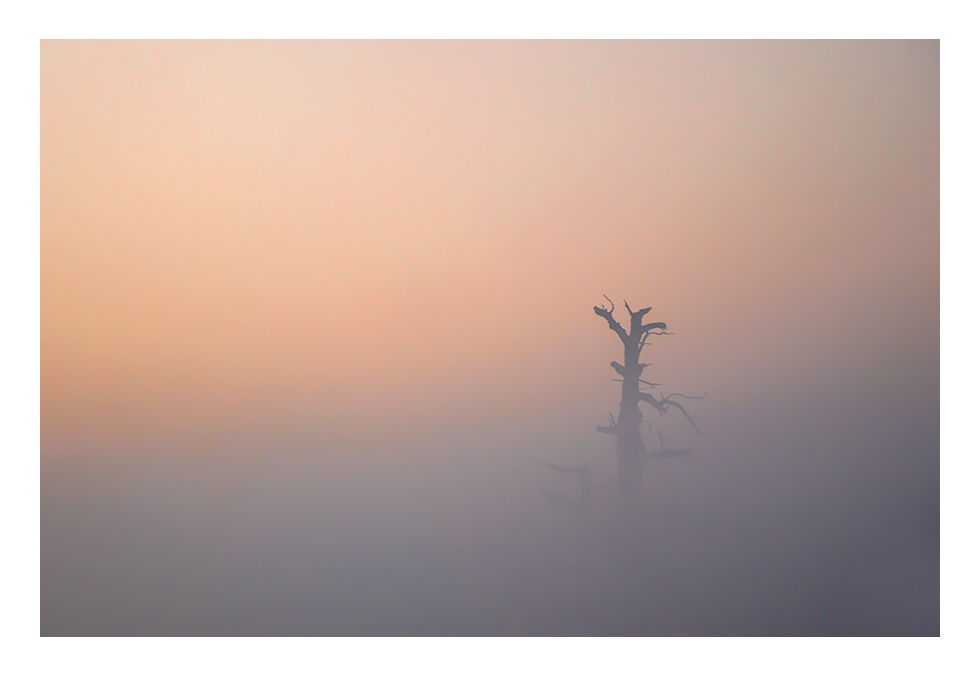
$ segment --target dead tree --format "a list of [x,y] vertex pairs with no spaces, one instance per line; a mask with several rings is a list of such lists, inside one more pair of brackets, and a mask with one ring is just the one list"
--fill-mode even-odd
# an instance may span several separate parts
[[639,406],[641,402],[650,405],[662,415],[674,407],[690,422],[696,434],[700,432],[693,419],[677,398],[700,399],[705,396],[693,397],[678,393],[657,397],[646,391],[645,387],[658,387],[662,385],[642,379],[643,371],[649,364],[639,362],[641,353],[650,337],[668,334],[664,322],[643,323],[644,318],[651,308],[644,308],[634,312],[624,300],[630,319],[629,332],[613,317],[614,305],[606,296],[612,307],[606,310],[605,305],[594,307],[594,312],[606,320],[610,328],[618,335],[624,346],[624,360],[622,364],[614,361],[610,364],[619,375],[622,383],[622,394],[618,419],[610,413],[610,424],[596,427],[599,432],[616,435],[618,493],[621,510],[631,512],[639,508],[642,495],[643,473],[646,461],[655,458],[667,458],[675,455],[663,450],[662,439],[660,452],[647,453],[642,440],[640,431],[644,418]]

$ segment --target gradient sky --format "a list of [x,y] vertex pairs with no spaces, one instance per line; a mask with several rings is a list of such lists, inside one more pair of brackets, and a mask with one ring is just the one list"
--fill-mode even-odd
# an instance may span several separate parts
[[[696,406],[701,427],[725,440],[819,431],[862,402],[883,417],[887,397],[904,397],[902,413],[922,406],[936,422],[935,454],[922,463],[938,472],[939,309],[939,42],[41,42],[41,455],[48,479],[96,459],[106,470],[153,455],[232,469],[257,438],[339,460],[357,453],[384,460],[437,454],[422,443],[433,430],[566,441],[574,462],[610,441],[587,437],[618,401],[609,361],[617,357],[617,341],[590,307],[625,298],[676,333],[657,339],[648,370],[669,389],[710,395]],[[689,434],[682,419],[663,424],[678,439]],[[48,488],[42,475],[42,543]]]

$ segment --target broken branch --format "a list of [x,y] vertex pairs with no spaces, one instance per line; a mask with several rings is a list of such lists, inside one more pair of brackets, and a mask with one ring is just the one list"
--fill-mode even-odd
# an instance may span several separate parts
[[663,398],[659,400],[647,393],[641,392],[638,399],[652,405],[659,411],[662,416],[665,413],[669,406],[673,406],[680,410],[690,423],[694,429],[696,434],[701,434],[693,419],[682,405],[668,398]]
[[700,400],[704,399],[706,396],[706,392],[701,396],[689,396],[682,393],[673,393],[667,396],[663,400],[669,400],[675,396],[680,397],[687,399]]
[[621,325],[613,318],[611,310],[607,310],[604,306],[594,306],[594,312],[598,315],[606,319],[611,329],[616,332],[625,345],[629,343],[629,336]]
[[695,430],[696,435],[700,435],[700,432],[692,417],[689,414],[683,406],[676,402],[668,399],[664,399],[665,405],[671,405],[675,407],[680,410],[683,415],[684,415]]

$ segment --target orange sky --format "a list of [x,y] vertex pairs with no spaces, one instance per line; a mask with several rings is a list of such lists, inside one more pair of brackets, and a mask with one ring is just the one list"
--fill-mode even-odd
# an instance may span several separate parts
[[280,425],[367,425],[380,419],[433,422],[460,412],[512,413],[568,406],[596,412],[597,422],[617,402],[608,362],[617,357],[616,339],[590,309],[607,295],[645,307],[677,333],[654,346],[651,371],[670,388],[712,392],[715,408],[742,398],[895,374],[911,389],[939,382],[939,42],[802,43],[662,42],[43,42],[41,48],[41,450],[68,450],[79,435],[136,437],[185,431],[245,429],[261,420]]

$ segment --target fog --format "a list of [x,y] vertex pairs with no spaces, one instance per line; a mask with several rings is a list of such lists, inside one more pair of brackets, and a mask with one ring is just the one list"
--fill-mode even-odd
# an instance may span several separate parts
[[[589,634],[864,635],[939,634],[939,421],[938,382],[912,399],[899,383],[799,394],[744,404],[736,394],[714,394],[697,415],[709,432],[691,440],[693,455],[648,463],[639,533],[623,534],[615,513],[615,454],[612,443],[580,417],[506,418],[443,424],[409,435],[390,429],[329,434],[300,443],[286,435],[223,443],[220,452],[180,447],[111,461],[96,455],[42,468],[42,634],[449,635]],[[573,503],[581,498],[574,477],[532,463],[589,464],[596,485],[588,514]],[[684,437],[683,421],[674,421],[674,440]]]
[[[41,635],[939,635],[939,47],[937,42],[686,43],[44,42],[41,55]],[[609,295],[625,323],[624,298],[672,331],[644,347],[645,379],[704,400],[683,401],[702,433],[676,412],[643,407],[645,449],[691,449],[689,456],[646,463],[640,504],[625,517],[617,492],[617,441],[597,430],[620,405],[613,360],[623,361],[623,344],[593,309]],[[560,470],[586,465],[593,489],[585,501],[576,474]]]

